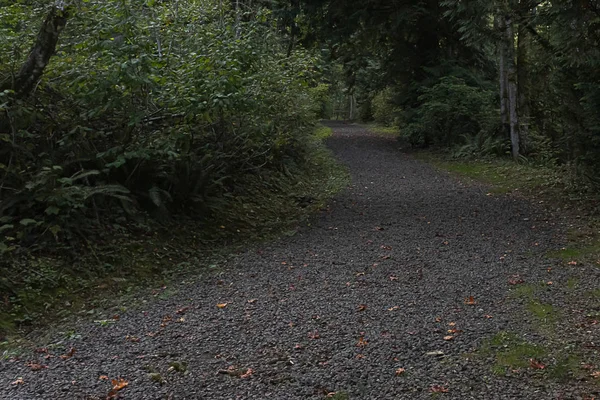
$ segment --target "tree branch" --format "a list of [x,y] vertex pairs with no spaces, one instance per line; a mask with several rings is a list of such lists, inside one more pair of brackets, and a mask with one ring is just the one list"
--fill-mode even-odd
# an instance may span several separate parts
[[35,42],[26,60],[16,76],[0,84],[0,92],[6,90],[13,90],[17,97],[25,97],[33,90],[36,84],[42,76],[44,71],[56,49],[60,34],[66,25],[68,14],[64,1],[58,1],[51,9],[41,27]]

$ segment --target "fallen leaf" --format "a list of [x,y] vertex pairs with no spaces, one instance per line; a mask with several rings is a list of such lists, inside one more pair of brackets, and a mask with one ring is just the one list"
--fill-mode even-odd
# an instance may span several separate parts
[[405,368],[398,368],[397,370],[396,368],[395,375],[398,376],[399,376],[405,373]]
[[176,314],[180,315],[184,314],[187,310],[189,310],[190,307],[188,306],[181,308],[176,311]]
[[439,385],[433,385],[432,387],[431,385],[430,391],[433,393],[445,393],[449,392],[449,389],[443,386]]
[[253,374],[253,370],[250,368],[248,368],[246,372],[244,374],[240,375],[240,378],[244,379],[249,377]]
[[549,285],[553,285],[553,282],[552,281],[548,281],[547,284],[547,285],[551,286]]
[[228,303],[218,303],[216,306],[221,309],[225,308],[226,306],[227,308]]
[[356,278],[357,277],[366,275],[365,274],[365,272],[357,272],[359,273],[355,273]]
[[110,378],[106,375],[101,375],[100,377],[99,375],[99,380],[107,380]]
[[251,299],[247,301],[249,304],[252,304],[256,302],[258,300],[256,299]]
[[116,321],[120,320],[120,316],[116,314],[114,315],[113,315],[112,319]]
[[140,338],[135,336],[127,335],[125,339],[128,341],[135,343],[139,342],[140,340]]
[[115,379],[112,379],[111,382],[113,386],[111,390],[110,390],[108,394],[107,399],[111,399],[116,398],[118,392],[128,386],[129,382],[119,377],[119,378]]
[[446,341],[450,341],[454,339],[454,336],[450,335],[446,336],[445,335],[443,339]]
[[368,343],[368,341],[364,339],[365,338],[361,336],[360,338],[359,336],[359,340],[357,344],[357,347],[365,347]]
[[398,281],[398,277],[392,275],[392,276],[389,277],[390,281]]
[[461,333],[462,331],[463,330],[455,329],[449,329],[447,332],[452,334]]
[[508,282],[509,282],[510,285],[515,285],[524,283],[524,280],[519,276],[521,275],[516,274],[511,277]]
[[568,265],[574,265],[572,266],[577,265],[577,261],[572,261],[568,262]]
[[363,304],[361,304],[360,306],[359,304],[358,311],[360,312],[365,311],[367,308],[367,306]]
[[487,319],[491,319],[494,317],[490,315],[488,315],[483,316]]
[[399,306],[394,306],[390,308],[388,308],[388,311],[394,311],[399,309]]
[[74,347],[71,347],[69,351],[65,354],[60,356],[60,357],[62,360],[66,360],[70,358],[74,355],[76,350],[75,349]]
[[160,325],[160,327],[164,327],[163,328],[167,326],[169,322],[171,322],[173,318],[169,315],[167,315],[163,317],[162,322]]
[[451,326],[456,326],[456,322],[449,322],[448,325]]
[[49,367],[38,363],[30,362],[26,364],[24,364],[28,367],[33,371],[38,371]]
[[435,322],[439,322],[438,323],[442,321],[442,318],[440,317],[436,317],[435,320]]
[[473,296],[469,296],[469,297],[465,299],[465,304],[470,305],[475,305],[476,303],[476,302]]
[[25,383],[23,379],[24,378],[19,377],[18,379],[10,383],[13,385],[23,385]]
[[545,365],[538,361],[534,359],[530,359],[530,367],[534,369],[545,369]]

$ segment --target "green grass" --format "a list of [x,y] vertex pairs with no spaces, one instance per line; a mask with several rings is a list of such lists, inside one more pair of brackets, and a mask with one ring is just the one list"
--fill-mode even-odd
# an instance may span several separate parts
[[426,151],[422,151],[415,154],[418,159],[426,161],[441,169],[478,181],[491,185],[490,193],[501,194],[520,191],[541,194],[549,194],[558,195],[564,185],[562,172],[552,168],[528,164],[519,164],[507,159],[475,160],[457,160],[449,159],[443,154]]
[[376,124],[372,123],[368,124],[366,124],[367,129],[376,134],[385,137],[398,137],[400,136],[400,132],[399,128],[395,127],[389,127]]
[[600,257],[600,243],[595,243],[578,247],[578,245],[575,241],[571,246],[558,250],[554,250],[547,253],[547,257],[560,259],[566,262],[577,261],[584,261],[588,260],[597,261]]
[[319,124],[316,128],[314,133],[314,137],[320,140],[323,140],[332,136],[332,129],[323,125]]
[[547,326],[547,325],[554,324],[558,320],[559,316],[559,312],[553,305],[544,303],[534,300],[533,300],[528,303],[527,309],[538,321],[540,323]]
[[503,331],[484,341],[478,352],[481,356],[494,358],[494,363],[491,367],[493,374],[503,375],[511,370],[515,370],[529,367],[531,359],[539,360],[548,354],[548,350],[542,346],[537,345],[526,341],[514,333]]
[[509,291],[512,297],[520,298],[524,298],[529,300],[533,300],[536,294],[540,289],[540,285],[528,284],[520,284],[515,286]]

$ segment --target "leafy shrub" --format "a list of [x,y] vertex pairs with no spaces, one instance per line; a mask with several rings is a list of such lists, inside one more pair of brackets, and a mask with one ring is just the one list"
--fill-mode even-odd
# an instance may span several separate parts
[[[10,91],[0,93],[0,272],[11,275],[16,257],[25,257],[33,252],[59,253],[111,235],[117,225],[137,226],[149,217],[163,222],[176,212],[218,222],[228,217],[234,199],[256,191],[256,187],[285,176],[307,159],[309,136],[326,100],[328,87],[317,85],[316,58],[300,47],[288,54],[288,44],[278,35],[268,10],[249,10],[239,22],[232,11],[218,7],[217,1],[184,1],[175,6],[169,2],[107,1],[91,0],[78,5],[61,36],[58,49],[33,95],[17,100]],[[25,57],[45,11],[20,4],[0,9],[0,29],[9,33],[0,37],[0,48],[11,54],[13,59],[0,58],[0,83]],[[0,292],[11,293],[16,283],[1,281]]]
[[488,89],[468,85],[463,79],[452,76],[444,76],[430,88],[422,88],[422,93],[419,97],[420,106],[412,112],[410,123],[403,128],[403,135],[412,145],[455,145],[466,138],[468,142],[475,140],[479,144],[473,148],[475,150],[487,141],[488,145],[496,139],[493,139],[499,130],[499,117],[495,107],[495,93]]
[[398,119],[401,113],[401,109],[393,103],[393,88],[388,87],[375,95],[371,103],[371,107],[374,120],[378,123],[387,126],[391,126],[398,122]]

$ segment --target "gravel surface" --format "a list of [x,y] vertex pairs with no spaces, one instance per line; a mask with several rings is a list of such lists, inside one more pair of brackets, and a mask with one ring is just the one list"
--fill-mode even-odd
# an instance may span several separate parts
[[[534,341],[538,336],[522,304],[509,298],[509,278],[517,273],[529,281],[544,281],[553,262],[543,255],[560,244],[560,231],[541,210],[525,200],[506,196],[488,195],[485,186],[464,183],[398,151],[397,141],[369,134],[358,125],[332,124],[335,133],[328,143],[339,159],[349,167],[353,184],[331,202],[312,223],[292,237],[241,253],[222,273],[181,288],[177,294],[149,303],[146,309],[126,312],[117,320],[104,323],[82,321],[71,338],[57,337],[54,348],[0,362],[0,399],[106,399],[112,386],[111,380],[120,377],[129,383],[113,397],[121,399],[324,399],[336,392],[339,399],[431,399],[434,390],[448,390],[440,398],[465,399],[530,399],[579,398],[577,384],[553,383],[542,379],[501,377],[491,374],[488,361],[467,356],[485,339],[501,331],[518,332]],[[464,304],[471,295],[476,304]],[[556,271],[555,281],[566,278]]]

